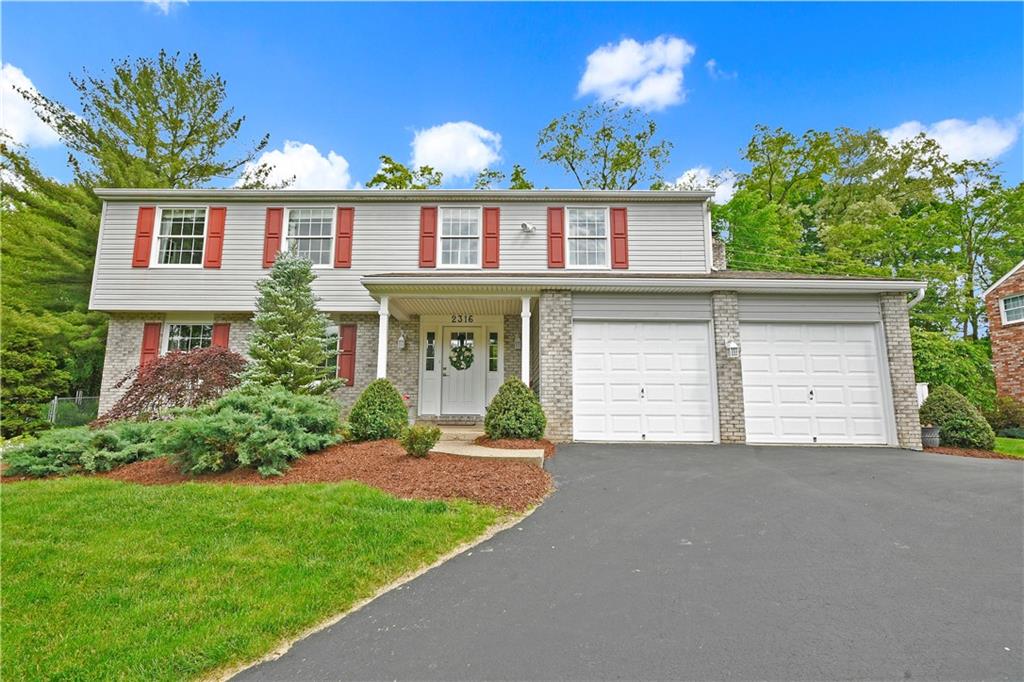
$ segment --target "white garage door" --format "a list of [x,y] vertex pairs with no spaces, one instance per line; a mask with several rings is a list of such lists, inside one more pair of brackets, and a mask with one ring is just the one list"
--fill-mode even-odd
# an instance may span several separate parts
[[817,324],[741,323],[741,346],[747,442],[768,443],[886,444],[888,425],[875,324]]
[[714,439],[708,324],[703,322],[614,322],[576,321],[573,332],[573,439],[595,441],[709,441]]

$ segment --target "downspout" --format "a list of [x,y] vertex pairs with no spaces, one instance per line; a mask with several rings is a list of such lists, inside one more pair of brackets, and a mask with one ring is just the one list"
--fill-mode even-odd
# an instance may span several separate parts
[[926,288],[922,286],[917,292],[912,299],[908,300],[907,309],[909,310],[918,304],[925,297]]

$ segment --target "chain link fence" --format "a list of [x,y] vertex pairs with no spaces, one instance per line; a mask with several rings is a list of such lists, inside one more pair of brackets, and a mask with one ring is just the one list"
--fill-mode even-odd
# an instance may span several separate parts
[[98,415],[98,396],[84,396],[80,394],[73,397],[54,397],[49,404],[47,418],[54,426],[64,427],[85,425],[96,419]]

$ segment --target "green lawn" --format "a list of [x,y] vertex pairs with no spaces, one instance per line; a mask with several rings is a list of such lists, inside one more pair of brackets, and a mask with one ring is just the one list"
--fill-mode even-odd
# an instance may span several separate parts
[[1017,439],[997,437],[995,451],[1017,457],[1024,458],[1024,439]]
[[204,484],[147,487],[98,479],[77,478],[5,484],[0,488],[3,652],[0,676],[4,679],[109,679],[180,680],[261,656],[279,641],[346,609],[388,583],[478,535],[499,518],[499,510],[468,503],[403,501],[358,483],[269,486],[219,486]]

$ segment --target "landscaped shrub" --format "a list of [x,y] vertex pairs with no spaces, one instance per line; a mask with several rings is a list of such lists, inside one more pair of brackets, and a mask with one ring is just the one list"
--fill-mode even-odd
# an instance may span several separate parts
[[381,378],[370,383],[358,398],[348,417],[354,439],[360,441],[386,439],[399,437],[408,424],[408,411],[400,394],[389,380]]
[[1006,429],[1019,428],[1024,428],[1024,403],[1009,396],[997,396],[993,409],[985,411],[985,416],[994,431],[999,432]]
[[985,342],[951,338],[944,333],[912,328],[911,332],[915,373],[918,381],[928,383],[933,387],[945,385],[954,388],[981,410],[992,409],[995,397],[995,382],[992,368],[990,346]]
[[484,426],[486,435],[492,439],[510,438],[517,439],[538,439],[543,437],[546,426],[546,419],[537,397],[520,379],[510,378],[502,385],[488,407],[485,416]]
[[249,386],[232,391],[213,403],[182,414],[167,424],[160,446],[168,454],[172,455],[184,472],[194,474],[223,471],[240,467],[255,468],[264,476],[282,474],[290,463],[309,452],[316,451],[340,441],[339,405],[328,397],[293,394],[279,385],[269,387]]
[[998,434],[1000,437],[1016,439],[1024,439],[1024,427],[1011,427],[1000,430]]
[[7,465],[5,476],[34,476],[65,475],[80,472],[103,472],[128,463],[152,458],[161,454],[156,443],[164,424],[159,422],[139,423],[126,422],[112,425],[103,429],[92,431],[84,427],[56,430],[44,433],[38,438],[26,444],[8,450],[3,457]]
[[116,420],[135,419],[154,419],[171,407],[193,407],[208,403],[238,385],[240,375],[246,363],[241,355],[220,347],[211,347],[183,352],[178,351],[165,354],[146,365],[131,370],[114,387],[121,387],[131,382],[127,391],[109,411],[93,422],[93,426],[101,426]]
[[991,450],[995,444],[993,431],[979,411],[965,397],[949,386],[940,386],[932,390],[920,410],[920,418],[922,425],[931,425],[938,426],[940,430],[940,440],[942,444],[958,447]]
[[441,437],[441,431],[437,426],[417,425],[403,429],[399,439],[402,446],[409,455],[415,457],[426,457]]

